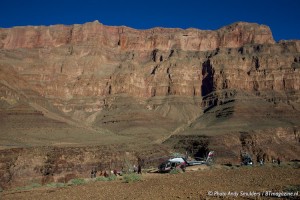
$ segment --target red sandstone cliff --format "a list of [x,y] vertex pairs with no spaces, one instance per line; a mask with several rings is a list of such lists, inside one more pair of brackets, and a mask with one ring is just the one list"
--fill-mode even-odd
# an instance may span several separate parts
[[[31,90],[45,98],[62,111],[66,113],[73,113],[84,108],[85,112],[92,114],[103,109],[111,101],[106,98],[112,95],[126,94],[135,98],[149,98],[157,96],[182,96],[199,97],[205,102],[201,105],[208,106],[212,104],[206,96],[216,91],[227,90],[244,90],[253,94],[266,93],[266,99],[280,99],[286,102],[292,99],[292,103],[297,104],[299,91],[300,41],[282,41],[275,44],[269,27],[262,25],[241,22],[232,24],[214,31],[205,31],[194,29],[175,29],[155,28],[147,30],[137,30],[126,27],[115,27],[105,26],[96,21],[81,25],[63,26],[65,25],[16,27],[8,29],[0,29],[0,46],[2,50],[0,56],[2,83],[8,85],[17,90]],[[148,105],[149,109],[154,105]],[[87,97],[92,98],[87,101]]]
[[246,44],[275,44],[269,27],[262,25],[240,22],[227,26],[215,31],[205,31],[191,28],[186,30],[178,29],[155,28],[147,30],[137,30],[127,27],[112,27],[103,25],[96,21],[95,22],[78,25],[67,26],[61,25],[47,26],[39,26],[17,27],[6,29],[0,29],[1,38],[0,47],[4,49],[30,48],[47,47],[57,47],[63,45],[78,45],[82,43],[89,44],[93,46],[114,48],[118,48],[122,50],[130,50],[147,51],[155,49],[165,50],[180,49],[187,51],[191,50],[196,51],[205,51],[223,47],[228,48],[233,48],[240,47]]

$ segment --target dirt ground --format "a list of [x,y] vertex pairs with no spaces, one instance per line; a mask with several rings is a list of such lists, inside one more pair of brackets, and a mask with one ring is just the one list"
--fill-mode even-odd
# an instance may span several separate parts
[[[142,181],[127,183],[121,180],[109,181],[90,182],[83,185],[75,186],[69,186],[62,188],[56,188],[42,187],[25,191],[3,191],[0,199],[11,200],[20,199],[29,200],[42,199],[46,200],[63,199],[128,199],[214,199],[218,198],[231,199],[273,199],[271,196],[266,196],[268,191],[272,191],[273,195],[285,191],[287,187],[295,186],[299,191],[300,180],[300,169],[291,164],[287,165],[281,166],[274,165],[251,167],[230,167],[224,166],[202,167],[186,168],[190,170],[184,173],[174,174],[142,173]],[[300,190],[298,196],[293,199],[300,199]]]

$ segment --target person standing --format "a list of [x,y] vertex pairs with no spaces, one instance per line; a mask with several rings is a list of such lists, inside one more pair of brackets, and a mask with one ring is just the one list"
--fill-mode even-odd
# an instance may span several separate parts
[[181,164],[180,167],[183,172],[187,171],[186,170],[186,163],[185,162]]
[[263,159],[260,159],[260,165],[261,167],[264,163]]
[[94,169],[92,169],[91,174],[91,178],[94,178]]
[[133,167],[133,171],[135,174],[138,170],[135,164]]
[[142,174],[141,165],[139,163],[138,168],[138,174]]
[[94,168],[94,177],[95,179],[97,175],[97,171],[98,172],[96,168]]
[[105,176],[103,177],[107,177],[105,178],[109,177],[109,176],[106,170],[105,170],[103,175]]

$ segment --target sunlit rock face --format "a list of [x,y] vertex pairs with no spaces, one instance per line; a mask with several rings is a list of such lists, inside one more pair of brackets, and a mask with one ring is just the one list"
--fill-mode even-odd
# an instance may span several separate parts
[[[137,30],[126,27],[105,26],[96,21],[81,25],[63,26],[65,25],[16,27],[8,29],[0,29],[1,65],[2,74],[6,73],[11,74],[26,83],[15,82],[17,88],[29,89],[50,100],[58,108],[64,112],[76,111],[78,103],[87,112],[94,112],[102,109],[106,104],[104,98],[112,95],[125,94],[135,97],[150,98],[156,96],[167,96],[171,95],[186,96],[205,96],[212,92],[224,89],[230,89],[243,90],[256,93],[262,91],[290,92],[299,90],[299,57],[300,41],[283,41],[275,44],[269,27],[262,25],[240,22],[229,25],[214,31],[206,31],[195,29],[178,29],[156,28],[145,30]],[[91,102],[86,97],[97,98]],[[297,98],[292,94],[292,99]]]

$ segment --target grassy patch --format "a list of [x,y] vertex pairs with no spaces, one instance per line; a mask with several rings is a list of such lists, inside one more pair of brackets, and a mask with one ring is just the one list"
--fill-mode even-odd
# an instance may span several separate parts
[[293,168],[296,169],[300,169],[300,162],[293,162],[292,165]]
[[65,187],[68,186],[64,183],[50,183],[46,185],[46,187],[57,188]]
[[125,180],[123,181],[127,183],[141,181],[141,176],[137,174],[133,173],[129,174],[125,174],[123,178]]
[[300,198],[299,197],[299,195],[298,197],[300,189],[300,185],[288,185],[284,187],[284,192],[287,192],[292,194],[291,196],[286,199],[293,199],[291,200],[295,199],[295,200]]
[[42,185],[38,183],[33,183],[31,184],[23,187],[19,187],[15,188],[15,190],[19,191],[28,190],[32,190],[30,189],[41,187]]
[[98,177],[94,180],[99,181],[108,181],[108,178],[103,176],[99,177]]
[[180,172],[180,170],[175,168],[176,169],[172,169],[170,172],[170,174],[179,174]]
[[291,192],[295,193],[299,191],[300,191],[300,185],[289,185],[285,187],[284,190],[286,192]]
[[79,178],[78,179],[74,179],[70,180],[70,183],[73,185],[81,185],[86,183],[87,182],[83,179]]
[[108,178],[108,181],[113,181],[117,179],[117,176],[113,174],[114,175],[110,175]]

